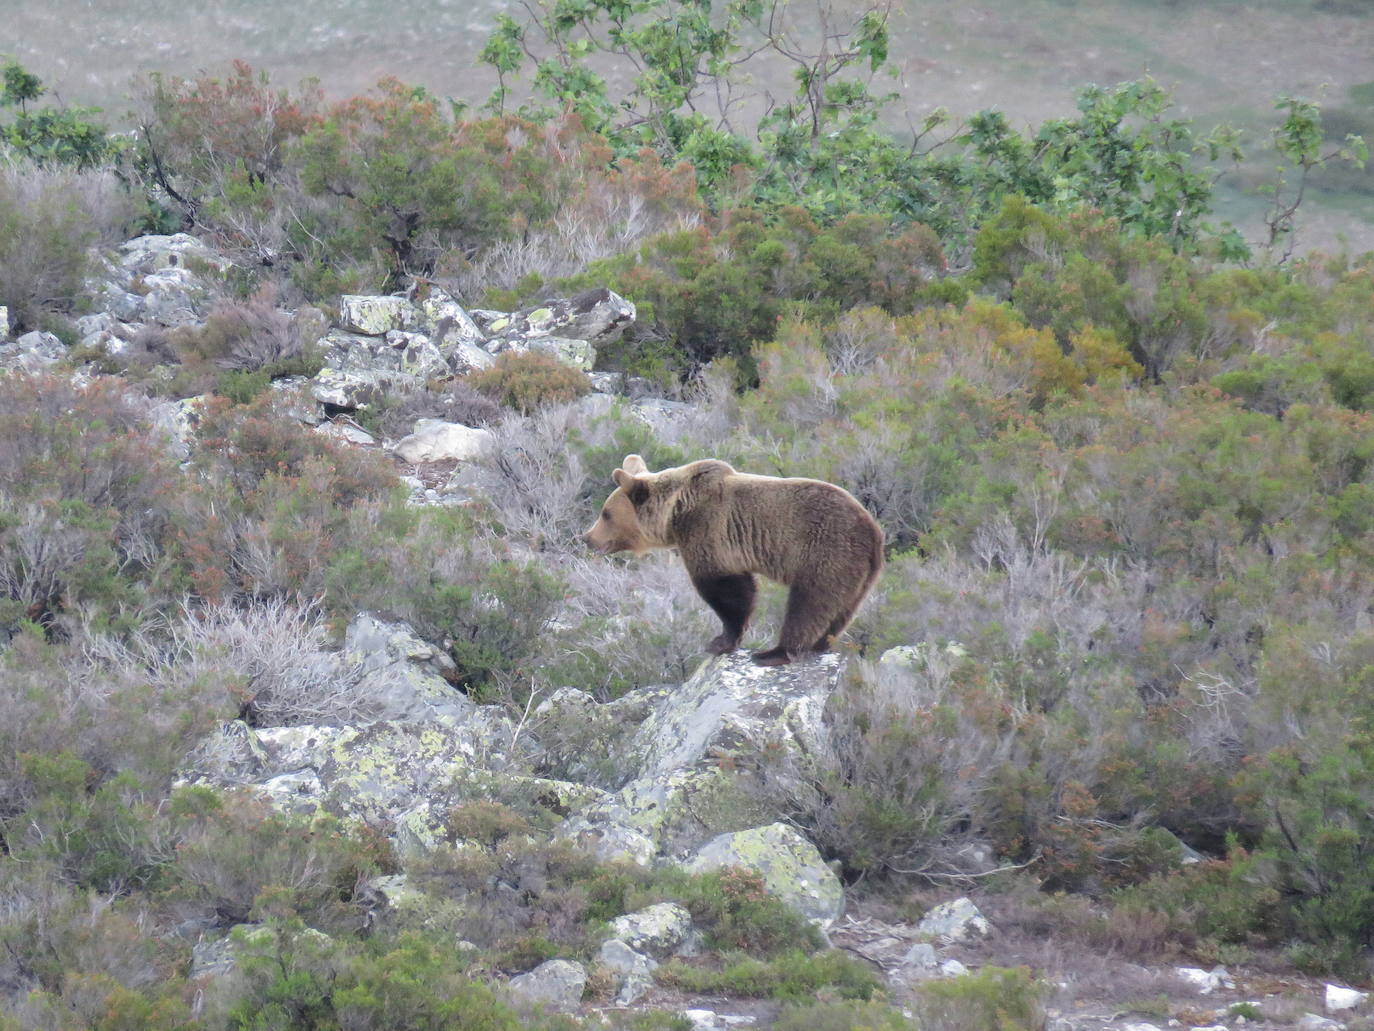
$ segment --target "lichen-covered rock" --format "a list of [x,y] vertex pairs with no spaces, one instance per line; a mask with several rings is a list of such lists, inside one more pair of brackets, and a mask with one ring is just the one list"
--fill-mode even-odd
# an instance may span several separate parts
[[491,357],[474,346],[460,341],[443,346],[426,334],[411,330],[389,329],[378,335],[369,335],[333,328],[321,338],[323,366],[312,382],[312,393],[324,404],[353,408],[374,404],[391,391],[402,386],[419,386],[430,380],[447,378],[491,363]]
[[65,358],[68,350],[56,335],[48,332],[32,331],[22,335],[12,342],[0,344],[0,368],[16,369],[33,373],[49,368]]
[[944,944],[962,943],[988,936],[991,932],[991,926],[971,900],[962,897],[935,906],[925,914],[918,926],[918,933],[931,937]]
[[479,768],[478,755],[486,756],[486,748],[474,720],[460,726],[435,723],[418,725],[379,723],[364,727],[300,726],[253,730],[237,723],[233,735],[214,735],[190,757],[181,782],[248,788],[285,811],[307,814],[323,809],[344,817],[391,824],[422,801],[434,807],[452,806],[464,799],[463,781]]
[[836,653],[823,654],[783,667],[762,667],[754,664],[746,653],[738,652],[705,661],[688,681],[647,717],[637,733],[629,751],[639,779],[703,764],[714,765],[719,754],[787,750],[803,755],[821,755],[828,749],[822,716],[825,704],[837,685],[842,662]]
[[728,867],[740,867],[755,871],[762,877],[768,889],[793,909],[809,919],[828,926],[842,914],[844,902],[842,885],[816,848],[788,824],[775,823],[767,826],[721,835],[705,845],[683,866],[691,872],[702,873]]
[[170,235],[151,234],[132,239],[119,246],[119,265],[132,273],[147,275],[166,268],[187,268],[193,271],[204,270],[224,271],[233,264],[226,258],[189,234],[178,233]]
[[525,1005],[542,1006],[569,1013],[578,1007],[587,979],[586,969],[575,961],[556,959],[545,962],[534,969],[511,979],[507,986],[507,991],[514,1000]]
[[[685,855],[722,832],[751,828],[772,819],[777,810],[776,791],[790,795],[812,790],[797,771],[824,756],[828,746],[822,718],[825,702],[837,685],[842,663],[836,654],[822,655],[783,667],[756,667],[745,652],[708,659],[687,683],[667,696],[645,717],[632,738],[623,763],[632,778],[605,802],[574,815],[563,830],[586,844],[604,836],[598,854],[614,853],[617,841],[639,846],[640,837],[649,839],[658,855]],[[769,776],[762,775],[758,759],[768,756]],[[720,763],[723,756],[737,759],[728,770]]]
[[617,990],[615,1001],[617,1005],[630,1005],[649,991],[653,985],[652,973],[659,966],[656,960],[637,951],[624,941],[613,938],[602,943],[598,955],[599,965],[617,975]]
[[658,903],[638,911],[615,918],[610,923],[610,932],[614,938],[622,941],[637,952],[664,959],[676,953],[691,940],[694,930],[691,915],[685,908],[674,903]]
[[420,419],[415,422],[414,432],[398,442],[394,449],[397,456],[410,463],[432,462],[449,460],[474,461],[494,448],[494,437],[490,430],[434,419]]
[[339,326],[349,332],[369,336],[384,336],[388,331],[412,329],[418,322],[416,309],[410,301],[399,296],[342,295],[339,299]]
[[453,670],[454,664],[447,654],[420,638],[408,624],[398,621],[386,621],[369,613],[360,613],[350,623],[346,631],[342,652],[343,661],[357,666],[373,677],[382,711],[410,713],[412,719],[430,719],[455,724],[468,722],[476,710],[475,704],[451,685],[443,676]]
[[564,364],[587,372],[594,367],[596,360],[596,350],[590,342],[552,336],[526,339],[498,340],[489,345],[490,353],[498,354],[508,351],[524,352],[528,351],[547,355]]
[[497,342],[529,341],[542,337],[558,337],[600,344],[611,343],[618,339],[635,320],[636,310],[632,303],[603,287],[585,291],[571,298],[550,300],[508,315],[497,313],[483,313],[487,318],[486,330],[494,346]]
[[420,322],[435,340],[445,345],[464,343],[480,347],[486,340],[486,336],[468,311],[451,296],[442,290],[432,289],[417,305]]

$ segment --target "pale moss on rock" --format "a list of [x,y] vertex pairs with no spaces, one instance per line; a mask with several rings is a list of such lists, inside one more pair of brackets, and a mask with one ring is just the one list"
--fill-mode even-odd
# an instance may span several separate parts
[[692,873],[704,873],[727,867],[740,867],[758,872],[767,887],[793,909],[812,920],[828,926],[842,915],[844,906],[843,889],[837,877],[814,846],[792,827],[780,822],[765,826],[721,835],[707,844],[683,866]]

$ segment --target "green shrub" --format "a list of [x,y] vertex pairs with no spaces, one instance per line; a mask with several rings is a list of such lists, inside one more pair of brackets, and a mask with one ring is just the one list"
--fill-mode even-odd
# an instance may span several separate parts
[[654,973],[655,980],[664,985],[697,994],[725,994],[790,1001],[810,1000],[822,991],[843,999],[870,999],[879,988],[878,980],[868,967],[836,951],[829,950],[808,954],[798,950],[782,951],[768,960],[726,953],[718,965],[700,965],[682,960],[672,960],[661,965]]
[[572,401],[590,392],[591,386],[586,374],[561,362],[554,357],[536,352],[507,351],[501,354],[490,368],[469,374],[465,381],[475,389],[495,401],[525,414],[544,406]]
[[676,901],[687,908],[712,949],[745,952],[752,956],[770,957],[800,947],[812,950],[820,946],[821,938],[812,924],[768,890],[761,875],[746,869],[727,868],[694,876],[665,875],[665,885]]
[[348,828],[326,814],[310,818],[282,815],[257,800],[232,796],[221,797],[206,789],[188,789],[172,797],[172,815],[180,842],[167,874],[175,894],[227,926],[270,915],[298,916],[313,924],[348,923],[359,885],[370,876],[394,870],[394,861],[385,840],[366,831]]
[[797,1004],[785,1008],[773,1024],[774,1031],[908,1031],[917,1026],[889,1004],[879,1001],[827,1001]]
[[1039,1031],[1045,1026],[1046,1018],[1042,1002],[1045,987],[1037,982],[1026,967],[1010,969],[988,966],[975,973],[947,980],[932,981],[920,987],[916,1008],[918,1026],[935,1026],[952,1031]]
[[414,935],[363,949],[314,934],[296,921],[285,921],[238,939],[240,992],[224,1013],[228,1027],[241,1030],[350,1027],[402,1031],[436,1031],[456,1027],[478,1031],[511,1031],[540,1024],[527,1024],[487,986],[468,978],[455,951]]

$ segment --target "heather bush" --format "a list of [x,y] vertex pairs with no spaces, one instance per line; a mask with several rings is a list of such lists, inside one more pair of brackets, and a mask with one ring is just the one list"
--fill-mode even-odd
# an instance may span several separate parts
[[589,393],[591,386],[586,374],[561,362],[552,356],[532,351],[507,351],[499,355],[492,367],[468,374],[467,381],[477,391],[502,404],[526,415],[538,408],[567,402]]
[[90,270],[89,249],[94,246],[113,244],[129,235],[136,212],[133,203],[114,174],[106,169],[79,170],[58,166],[44,166],[10,153],[0,153],[0,305],[8,306],[14,329],[39,329],[46,312],[78,313],[89,300],[85,278]]
[[13,628],[18,619],[28,619],[54,632],[70,633],[77,609],[117,623],[135,619],[149,588],[160,576],[178,478],[167,440],[151,426],[146,406],[112,379],[81,387],[56,376],[13,374],[0,379],[0,618],[0,628]]
[[410,623],[422,637],[444,647],[455,662],[454,681],[472,692],[528,679],[529,668],[565,591],[558,573],[520,555],[466,512],[440,509],[418,510],[357,506],[347,523],[354,538],[373,541],[366,553],[357,547],[339,548],[322,574],[330,604],[344,611],[385,610]]
[[[190,1010],[177,974],[190,950],[169,940],[158,940],[145,933],[151,913],[141,905],[65,885],[52,869],[38,862],[0,864],[0,1008],[0,1026],[116,1029],[121,1027],[182,1028],[189,1026]],[[7,1014],[15,1019],[13,1026],[5,1023]]]
[[629,453],[641,453],[652,468],[670,467],[689,460],[682,449],[659,441],[648,425],[615,405],[603,415],[588,417],[586,410],[575,404],[546,406],[522,418],[508,417],[496,430],[485,482],[486,492],[507,535],[528,540],[543,549],[562,553],[578,546],[575,542],[590,525],[596,512],[613,486],[611,474]]
[[315,341],[301,339],[301,324],[294,316],[278,307],[279,295],[275,287],[268,285],[259,288],[252,297],[240,302],[222,301],[210,310],[203,325],[180,328],[171,332],[171,343],[182,363],[197,370],[249,372],[265,371],[269,376],[314,375],[318,363],[311,363],[309,352]]
[[187,607],[167,631],[176,648],[202,665],[234,671],[234,696],[241,716],[254,726],[347,725],[404,717],[407,713],[387,706],[388,674],[367,670],[360,661],[345,662],[336,651],[327,650],[334,636],[319,602],[300,604],[273,598],[237,607],[227,605]]
[[203,477],[184,497],[177,512],[174,557],[191,590],[213,604],[243,595],[264,598],[315,597],[326,589],[332,563],[345,552],[350,541],[344,533],[352,508],[400,506],[395,469],[381,455],[352,448],[305,428],[286,412],[290,399],[270,393],[249,405],[236,406],[224,398],[211,399],[202,409],[196,430],[199,441],[194,460]]
[[219,795],[207,788],[187,788],[172,795],[168,814],[177,835],[176,854],[164,874],[173,897],[201,916],[225,927],[268,916],[297,916],[316,926],[356,929],[362,921],[355,894],[364,879],[395,868],[385,839],[321,814],[308,818],[277,813],[266,802],[244,795]]
[[382,439],[398,440],[412,433],[417,419],[428,418],[458,423],[468,426],[494,426],[500,423],[507,413],[498,402],[477,391],[466,378],[455,378],[442,383],[409,384],[394,386],[381,398],[367,409],[356,412],[354,416],[365,429]]
[[636,252],[594,263],[574,284],[606,283],[639,305],[639,322],[622,343],[605,354],[607,363],[637,370],[659,351],[658,341],[670,341],[672,348],[665,357],[684,373],[721,356],[738,360],[745,380],[753,378],[751,351],[755,342],[772,339],[779,316],[790,309],[832,317],[845,307],[875,303],[898,315],[944,299],[926,288],[944,276],[945,264],[936,238],[921,225],[896,233],[878,218],[853,215],[830,228],[821,227],[800,209],[784,208],[772,222],[751,208],[724,211],[714,232],[706,226],[666,234],[650,240]]

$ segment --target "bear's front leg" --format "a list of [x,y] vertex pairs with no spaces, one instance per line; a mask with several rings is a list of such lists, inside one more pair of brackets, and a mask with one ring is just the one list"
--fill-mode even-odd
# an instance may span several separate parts
[[723,625],[722,632],[707,644],[706,649],[709,654],[725,654],[736,649],[752,615],[757,591],[757,584],[753,575],[748,573],[711,576],[693,576],[693,583],[701,596],[719,616]]

